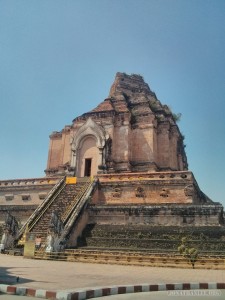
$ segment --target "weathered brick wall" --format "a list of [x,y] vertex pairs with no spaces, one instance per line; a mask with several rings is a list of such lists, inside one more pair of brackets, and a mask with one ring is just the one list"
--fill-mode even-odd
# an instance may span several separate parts
[[0,207],[3,205],[12,206],[16,206],[37,205],[41,204],[44,199],[48,193],[60,179],[59,177],[53,177],[49,178],[45,177],[46,178],[34,178],[26,179],[4,180],[0,181]]
[[134,184],[130,183],[123,184],[121,183],[113,183],[109,185],[100,185],[99,197],[98,199],[100,203],[111,204],[122,204],[126,205],[131,204],[158,204],[183,203],[192,203],[192,199],[191,199],[185,195],[183,186],[166,184],[164,182],[150,185],[148,182],[143,182]]
[[129,131],[129,127],[127,126],[122,126],[120,127],[116,127],[114,128],[113,147],[113,157],[115,160],[116,161],[128,161],[129,142],[128,141]]
[[135,129],[132,131],[131,142],[131,150],[130,148],[131,156],[131,161],[139,162],[143,162],[145,161],[147,162],[156,160],[155,159],[154,147],[153,142],[154,144],[153,135],[153,127],[149,127],[145,129]]
[[192,203],[199,204],[203,204],[207,202],[203,195],[199,189],[195,180],[191,172],[154,172],[150,173],[135,173],[103,175],[99,175],[99,185],[98,194],[94,194],[92,201],[92,203],[97,204],[101,203],[102,204],[128,205],[137,204],[170,204],[174,203],[181,204],[188,204]]
[[222,205],[216,205],[201,206],[193,205],[152,205],[151,206],[145,205],[140,206],[110,205],[105,206],[94,205],[96,206],[90,205],[89,210],[89,224],[96,224],[139,225],[143,225],[145,224],[155,226],[155,225],[160,226],[216,226],[220,225],[221,219],[221,211]]
[[13,216],[15,217],[18,222],[20,226],[24,224],[37,207],[37,205],[22,205],[18,206],[14,205],[1,205],[0,208],[0,224],[2,224],[4,223],[8,212]]
[[63,131],[62,138],[62,149],[63,147],[62,154],[62,164],[64,165],[68,163],[70,163],[71,159],[71,147],[70,143],[71,139],[71,135],[70,126],[66,126]]
[[29,217],[33,212],[42,202],[51,190],[60,179],[59,177],[53,177],[49,178],[46,177],[42,178],[19,179],[11,180],[0,180],[0,223],[4,222],[8,211],[14,216],[20,224],[23,224]]
[[56,168],[63,163],[63,148],[62,133],[54,132],[53,132],[50,137],[50,141],[48,158],[47,169],[52,169]]

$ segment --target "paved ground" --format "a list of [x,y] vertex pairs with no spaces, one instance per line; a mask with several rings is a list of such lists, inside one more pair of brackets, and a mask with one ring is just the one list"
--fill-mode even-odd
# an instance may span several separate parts
[[[37,289],[60,290],[68,290],[73,291],[81,289],[85,287],[97,287],[128,284],[135,284],[152,283],[150,284],[167,283],[196,282],[225,282],[225,270],[211,270],[163,268],[128,266],[81,263],[37,260],[25,259],[21,257],[0,254],[0,283],[10,284],[18,286],[24,286]],[[16,281],[17,277],[19,277],[19,282]]]

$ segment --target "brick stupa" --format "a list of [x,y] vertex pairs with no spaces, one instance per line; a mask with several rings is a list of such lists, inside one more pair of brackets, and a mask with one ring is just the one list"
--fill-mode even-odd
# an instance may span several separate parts
[[[4,212],[10,212],[24,225],[15,239],[21,238],[26,229],[30,235],[39,236],[44,240],[50,236],[55,242],[47,247],[48,251],[57,251],[60,244],[70,248],[81,246],[110,248],[120,248],[141,249],[154,247],[159,248],[174,247],[174,243],[169,244],[165,239],[155,245],[151,236],[155,232],[156,239],[165,234],[173,239],[179,237],[180,228],[188,233],[196,231],[199,236],[203,231],[205,235],[217,236],[218,247],[225,249],[225,245],[223,241],[224,231],[224,217],[222,205],[211,200],[202,192],[188,166],[182,135],[177,124],[177,116],[171,112],[168,106],[162,104],[140,75],[128,75],[124,73],[117,73],[107,98],[94,109],[75,118],[71,125],[65,126],[63,130],[53,132],[50,136],[49,153],[45,178],[0,181],[0,200],[2,221]],[[212,240],[210,246],[213,252],[216,246]],[[95,178],[94,183],[90,183],[90,178]]]

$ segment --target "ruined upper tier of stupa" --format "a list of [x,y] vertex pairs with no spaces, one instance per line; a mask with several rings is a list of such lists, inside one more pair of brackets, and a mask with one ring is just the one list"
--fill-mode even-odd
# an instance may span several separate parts
[[176,123],[176,115],[173,114],[167,105],[163,105],[157,98],[156,94],[150,89],[148,85],[140,75],[128,75],[124,73],[117,73],[114,81],[109,92],[109,96],[94,109],[74,119],[71,126],[67,126],[60,132],[53,132],[50,137],[50,144],[46,175],[70,174],[80,177],[100,174],[132,172],[177,171],[187,170],[188,166],[183,141],[183,137]]

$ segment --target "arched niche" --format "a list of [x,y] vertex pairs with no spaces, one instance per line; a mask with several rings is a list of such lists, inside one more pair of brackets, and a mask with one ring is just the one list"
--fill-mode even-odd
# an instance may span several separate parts
[[75,169],[75,174],[77,177],[92,176],[97,174],[99,165],[105,164],[103,150],[105,146],[106,135],[103,129],[98,125],[90,118],[89,118],[84,125],[79,128],[77,132],[76,132],[72,141],[72,148],[71,167]]

